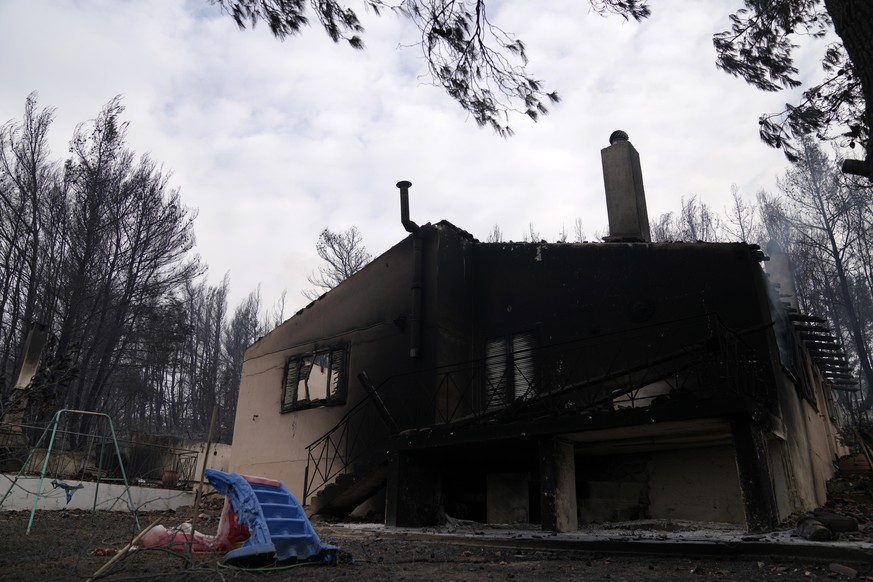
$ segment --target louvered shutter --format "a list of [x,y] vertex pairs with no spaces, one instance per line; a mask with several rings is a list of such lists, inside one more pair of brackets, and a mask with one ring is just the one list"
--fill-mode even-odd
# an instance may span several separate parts
[[485,377],[486,381],[485,390],[485,408],[490,409],[505,406],[508,379],[506,374],[507,370],[506,338],[497,338],[486,341]]
[[293,359],[286,364],[286,371],[285,382],[283,388],[283,395],[282,406],[283,410],[289,410],[297,401],[297,389],[299,369],[299,360]]
[[512,359],[514,367],[512,378],[512,391],[514,398],[518,399],[533,396],[533,392],[535,369],[533,356],[534,340],[533,334],[529,333],[512,335]]
[[328,389],[329,390],[328,399],[344,399],[347,382],[345,381],[346,361],[346,353],[344,349],[334,349],[330,355],[330,363],[331,371]]

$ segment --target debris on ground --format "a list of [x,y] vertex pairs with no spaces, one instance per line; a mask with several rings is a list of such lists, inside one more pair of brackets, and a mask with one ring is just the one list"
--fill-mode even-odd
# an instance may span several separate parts
[[837,563],[831,563],[829,566],[829,570],[832,572],[853,578],[857,577],[858,573],[856,569]]

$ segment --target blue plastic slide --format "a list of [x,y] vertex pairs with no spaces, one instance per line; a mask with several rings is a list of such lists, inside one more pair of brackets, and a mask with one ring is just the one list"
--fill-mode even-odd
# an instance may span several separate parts
[[337,547],[321,542],[299,503],[282,482],[265,478],[228,473],[212,469],[206,469],[206,476],[213,487],[227,499],[238,516],[240,524],[246,524],[251,535],[239,548],[232,550],[225,555],[225,562],[232,565],[249,566],[274,562],[297,561],[318,561],[328,564],[335,562]]

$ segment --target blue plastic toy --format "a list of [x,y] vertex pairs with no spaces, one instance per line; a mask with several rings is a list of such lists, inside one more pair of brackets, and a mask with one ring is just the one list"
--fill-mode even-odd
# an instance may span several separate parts
[[54,489],[59,487],[65,491],[66,499],[66,503],[69,504],[75,492],[80,489],[84,489],[84,485],[80,483],[74,486],[62,481],[52,480],[50,483]]
[[232,565],[249,565],[272,562],[297,561],[318,561],[328,564],[335,562],[337,547],[321,542],[299,503],[281,481],[207,469],[206,476],[213,487],[226,498],[239,517],[239,523],[247,525],[251,535],[240,548],[229,551],[225,556],[225,562]]

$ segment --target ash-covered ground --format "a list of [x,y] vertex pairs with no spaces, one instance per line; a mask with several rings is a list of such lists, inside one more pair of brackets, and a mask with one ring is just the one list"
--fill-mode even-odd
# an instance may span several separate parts
[[[760,536],[750,536],[722,529],[690,530],[686,527],[664,527],[656,522],[636,527],[600,527],[558,537],[534,528],[509,529],[466,523],[427,529],[394,529],[372,524],[331,524],[315,521],[315,527],[323,541],[341,547],[336,565],[300,565],[278,569],[246,571],[222,567],[220,555],[189,556],[168,550],[152,549],[131,552],[100,579],[113,580],[304,580],[314,582],[346,580],[389,581],[401,580],[434,582],[496,580],[513,581],[574,580],[794,580],[847,579],[854,570],[859,579],[873,579],[871,561],[857,561],[858,552],[827,555],[808,551],[809,543],[793,538],[790,529]],[[112,551],[121,549],[137,534],[132,515],[127,513],[37,512],[30,535],[25,535],[29,512],[0,511],[0,580],[85,580],[110,560]],[[140,514],[139,521],[144,526],[156,520],[169,528],[193,517],[190,510],[177,512]],[[198,531],[214,534],[220,510],[206,509],[198,520]],[[768,555],[766,550],[743,551],[742,544],[783,548],[792,539],[799,551],[785,555]],[[870,545],[862,538],[823,543],[819,548],[866,548]],[[704,540],[730,554],[717,557],[692,545]],[[655,544],[635,550],[621,546],[629,542]],[[667,555],[654,547],[673,544]]]

